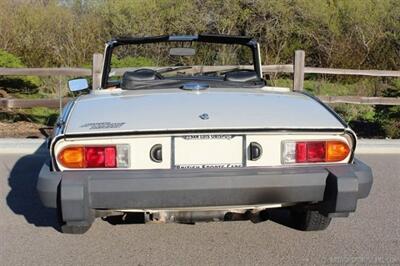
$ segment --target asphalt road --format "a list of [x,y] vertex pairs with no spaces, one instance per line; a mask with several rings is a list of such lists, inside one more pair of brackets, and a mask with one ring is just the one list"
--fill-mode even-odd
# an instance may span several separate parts
[[35,189],[36,177],[42,163],[45,159],[45,155],[0,155],[0,265],[74,265],[78,264],[91,265],[107,264],[148,265],[211,265],[230,264],[234,265],[331,264],[385,264],[400,265],[400,155],[365,155],[359,157],[373,167],[375,177],[372,191],[369,198],[359,201],[357,212],[346,218],[334,219],[327,231],[303,233],[272,221],[255,224],[248,222],[233,222],[190,225],[169,224],[165,225],[120,225],[114,226],[98,219],[86,235],[64,235],[54,230],[56,224],[54,210],[42,208]]

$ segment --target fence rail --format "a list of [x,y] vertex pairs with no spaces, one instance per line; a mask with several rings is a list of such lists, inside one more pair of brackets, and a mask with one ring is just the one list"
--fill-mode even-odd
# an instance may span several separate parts
[[[0,76],[65,76],[92,76],[92,70],[88,68],[0,68]],[[367,70],[345,69],[326,68],[314,67],[304,67],[304,74],[317,74],[340,75],[372,76],[379,77],[400,77],[400,71],[378,70]],[[186,73],[194,73],[200,70],[204,72],[215,71],[219,71],[233,69],[252,69],[253,67],[249,65],[239,66],[235,66],[195,66],[191,69],[185,70]],[[262,67],[263,73],[294,73],[293,65],[289,64],[283,65],[263,65]],[[135,70],[135,68],[117,68],[112,70],[117,75],[122,73],[129,69],[130,70]],[[149,69],[160,69],[155,67]]]
[[0,75],[11,76],[91,76],[92,74],[92,70],[88,68],[0,68]]
[[317,96],[320,100],[326,103],[345,103],[356,104],[377,105],[400,105],[400,98],[398,97],[375,97],[353,96],[328,96],[320,95],[318,96]]
[[[0,108],[9,109],[22,108],[43,107],[54,108],[58,108],[60,107],[60,100],[58,99],[20,99],[4,98],[0,98]],[[61,101],[62,106],[66,104],[72,98],[63,98]]]
[[[263,73],[293,73],[293,90],[302,91],[304,84],[304,75],[307,74],[348,75],[364,76],[387,77],[400,77],[400,71],[386,70],[368,70],[309,67],[305,66],[305,55],[304,51],[296,51],[294,59],[294,64],[274,65],[263,65],[262,68]],[[93,54],[93,65],[92,69],[84,68],[0,68],[0,76],[49,76],[92,77],[92,85],[94,90],[100,87],[100,80],[103,56],[102,54]],[[345,103],[358,104],[381,105],[400,105],[400,97],[374,97],[352,96],[322,96],[316,96],[326,103]],[[22,99],[0,98],[0,108],[12,109],[13,108],[29,108],[39,106],[55,108],[60,107],[67,102],[69,98],[60,99],[61,95],[59,88],[59,99]],[[184,71],[188,73],[219,71],[226,71],[230,69],[251,69],[254,67],[249,65],[239,66],[235,66],[194,66],[190,69]],[[120,75],[125,72],[128,68],[117,68],[112,70],[116,75]],[[129,68],[129,70],[134,70],[134,68]]]

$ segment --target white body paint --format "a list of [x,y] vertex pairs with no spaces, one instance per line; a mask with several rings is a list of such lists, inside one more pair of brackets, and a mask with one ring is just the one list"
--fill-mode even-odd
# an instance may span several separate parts
[[[134,170],[151,169],[169,169],[177,167],[177,165],[202,165],[206,167],[215,167],[226,164],[239,164],[244,163],[244,167],[276,167],[282,166],[281,158],[282,152],[282,142],[288,140],[338,140],[343,141],[351,147],[352,145],[344,135],[335,133],[306,133],[308,134],[300,133],[287,134],[277,133],[246,133],[235,133],[235,137],[230,140],[224,139],[219,139],[208,140],[200,139],[187,141],[181,137],[189,135],[146,135],[103,137],[92,137],[64,139],[57,142],[55,149],[55,154],[58,154],[65,146],[94,145],[129,144],[130,148],[130,166],[128,169]],[[252,161],[248,159],[248,145],[253,141],[259,143],[263,148],[263,155],[256,161]],[[152,161],[149,154],[151,147],[157,144],[162,144],[162,153],[163,159],[161,163],[157,163]],[[217,134],[196,134],[196,136],[220,136],[225,134],[219,133]],[[336,163],[346,163],[350,160],[350,155],[344,160]],[[60,170],[66,170],[59,162]],[[243,146],[242,139],[246,142]],[[227,133],[230,137],[233,133]],[[117,171],[125,169],[113,169]],[[245,138],[241,137],[245,134]]]

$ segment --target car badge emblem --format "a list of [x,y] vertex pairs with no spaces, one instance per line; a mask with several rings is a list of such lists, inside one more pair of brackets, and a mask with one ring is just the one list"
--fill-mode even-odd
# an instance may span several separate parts
[[209,115],[206,113],[204,113],[198,116],[203,120],[208,120],[209,119]]

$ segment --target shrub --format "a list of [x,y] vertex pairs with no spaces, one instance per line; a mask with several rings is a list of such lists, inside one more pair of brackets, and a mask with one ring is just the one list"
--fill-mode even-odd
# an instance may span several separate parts
[[142,57],[143,56],[136,57],[128,56],[120,59],[119,59],[116,57],[112,57],[111,63],[112,67],[118,68],[127,67],[137,67],[154,66],[155,64],[150,58]]
[[371,122],[374,121],[375,117],[375,111],[373,106],[369,105],[364,105],[344,104],[337,104],[333,106],[335,107],[334,108],[337,113],[341,115],[346,122],[355,121],[359,120]]
[[[12,92],[27,93],[37,92],[37,90],[41,83],[39,78],[30,76],[22,77],[17,76],[15,77],[8,77],[0,76],[0,88],[8,92]],[[0,49],[0,67],[17,68],[24,67],[24,65],[20,59],[16,56],[12,54]]]
[[[386,134],[389,138],[400,138],[400,106],[376,106],[376,119],[381,126],[384,130]],[[400,97],[400,89],[395,87],[391,87],[384,91],[384,96],[391,97]]]

